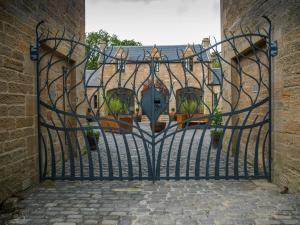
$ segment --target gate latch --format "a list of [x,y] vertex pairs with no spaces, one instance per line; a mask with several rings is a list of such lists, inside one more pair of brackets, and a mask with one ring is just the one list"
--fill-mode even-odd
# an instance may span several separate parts
[[278,46],[277,41],[273,41],[270,43],[270,47],[271,55],[272,57],[277,56],[278,52]]
[[37,61],[38,57],[38,48],[36,46],[30,45],[30,59],[33,61]]

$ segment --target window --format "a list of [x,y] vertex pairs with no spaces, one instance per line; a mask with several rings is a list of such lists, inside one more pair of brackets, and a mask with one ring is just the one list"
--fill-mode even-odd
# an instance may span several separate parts
[[213,104],[214,108],[218,106],[218,94],[214,93],[213,96]]
[[259,88],[257,83],[254,83],[252,86],[252,92],[254,93],[258,93],[258,90]]
[[117,71],[122,72],[126,71],[125,70],[125,62],[122,60],[117,60]]
[[93,98],[94,108],[98,108],[98,95],[94,95]]
[[160,62],[155,62],[155,72],[159,72],[159,65],[160,67],[159,63]]
[[185,69],[189,71],[193,71],[193,58],[192,57],[190,58],[185,59],[184,64],[185,62]]

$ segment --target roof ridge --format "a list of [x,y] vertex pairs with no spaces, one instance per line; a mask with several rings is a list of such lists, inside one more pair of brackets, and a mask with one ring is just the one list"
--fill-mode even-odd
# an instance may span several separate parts
[[[133,46],[108,46],[105,48],[119,48],[123,47],[128,48],[141,48],[145,47],[143,48],[148,47],[146,48],[152,47],[150,48],[155,47],[177,47],[181,46],[182,47],[193,46],[193,44],[180,44],[181,45],[177,44],[179,45],[149,45]],[[199,46],[203,47],[202,46],[201,44],[194,44],[195,46]]]

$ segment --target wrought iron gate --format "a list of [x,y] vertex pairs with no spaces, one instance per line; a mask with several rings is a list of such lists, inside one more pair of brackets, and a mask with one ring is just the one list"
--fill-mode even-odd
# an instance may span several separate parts
[[[271,75],[272,69],[271,58],[275,55],[276,46],[271,37],[271,22],[265,17],[267,28],[254,32],[241,30],[240,34],[224,34],[225,40],[205,48],[199,45],[173,46],[106,47],[88,46],[73,37],[66,37],[65,32],[52,36],[47,32],[43,33],[44,24],[38,23],[36,30],[36,45],[31,48],[31,58],[36,61],[40,175],[41,179],[97,179],[101,180],[144,179],[154,180],[165,179],[215,179],[270,178],[271,174]],[[91,58],[97,56],[99,65],[92,70],[87,70],[87,64]],[[222,54],[218,51],[222,45]]]

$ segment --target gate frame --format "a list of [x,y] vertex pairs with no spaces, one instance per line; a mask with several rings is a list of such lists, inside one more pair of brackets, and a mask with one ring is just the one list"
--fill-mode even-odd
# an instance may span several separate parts
[[[268,48],[268,101],[268,105],[269,119],[268,123],[269,127],[268,148],[268,175],[262,178],[267,178],[270,182],[272,179],[272,137],[273,133],[272,126],[273,119],[272,100],[272,84],[273,64],[272,60],[277,54],[278,49],[277,42],[272,40],[272,33],[273,29],[271,20],[266,16],[262,16],[267,22],[269,26],[267,31],[267,35],[263,35],[267,38],[266,44]],[[42,161],[42,150],[41,135],[42,137],[41,127],[42,127],[40,119],[41,111],[40,105],[41,99],[40,93],[39,66],[40,68],[39,59],[40,55],[39,50],[41,46],[40,43],[40,39],[43,35],[39,35],[39,28],[44,22],[43,20],[36,25],[35,33],[36,37],[36,41],[34,46],[30,46],[30,56],[32,61],[36,61],[36,77],[37,117],[38,151],[39,157],[39,178],[41,182],[45,179],[51,179],[51,178],[43,176]],[[153,148],[155,149],[155,135],[152,135],[152,144],[151,148],[152,152],[152,177],[153,182],[160,179],[160,177],[156,178],[156,167],[155,150]],[[224,38],[226,39],[216,43],[212,46],[204,50],[204,52],[231,39],[246,36],[243,32],[241,35],[236,35],[230,38]],[[253,35],[257,35],[257,33],[246,33],[250,36]],[[154,130],[154,122],[156,121],[151,121],[153,130]],[[154,74],[151,74],[151,79],[154,79]],[[152,89],[152,98],[154,95],[154,89]],[[151,65],[155,63],[152,59],[151,61]],[[152,107],[152,112],[154,115],[154,107]],[[70,180],[75,180],[78,178],[74,177]],[[213,117],[209,114],[209,118]],[[48,40],[48,34],[46,38]],[[240,180],[240,177],[236,178]],[[196,55],[200,53],[194,54]]]

